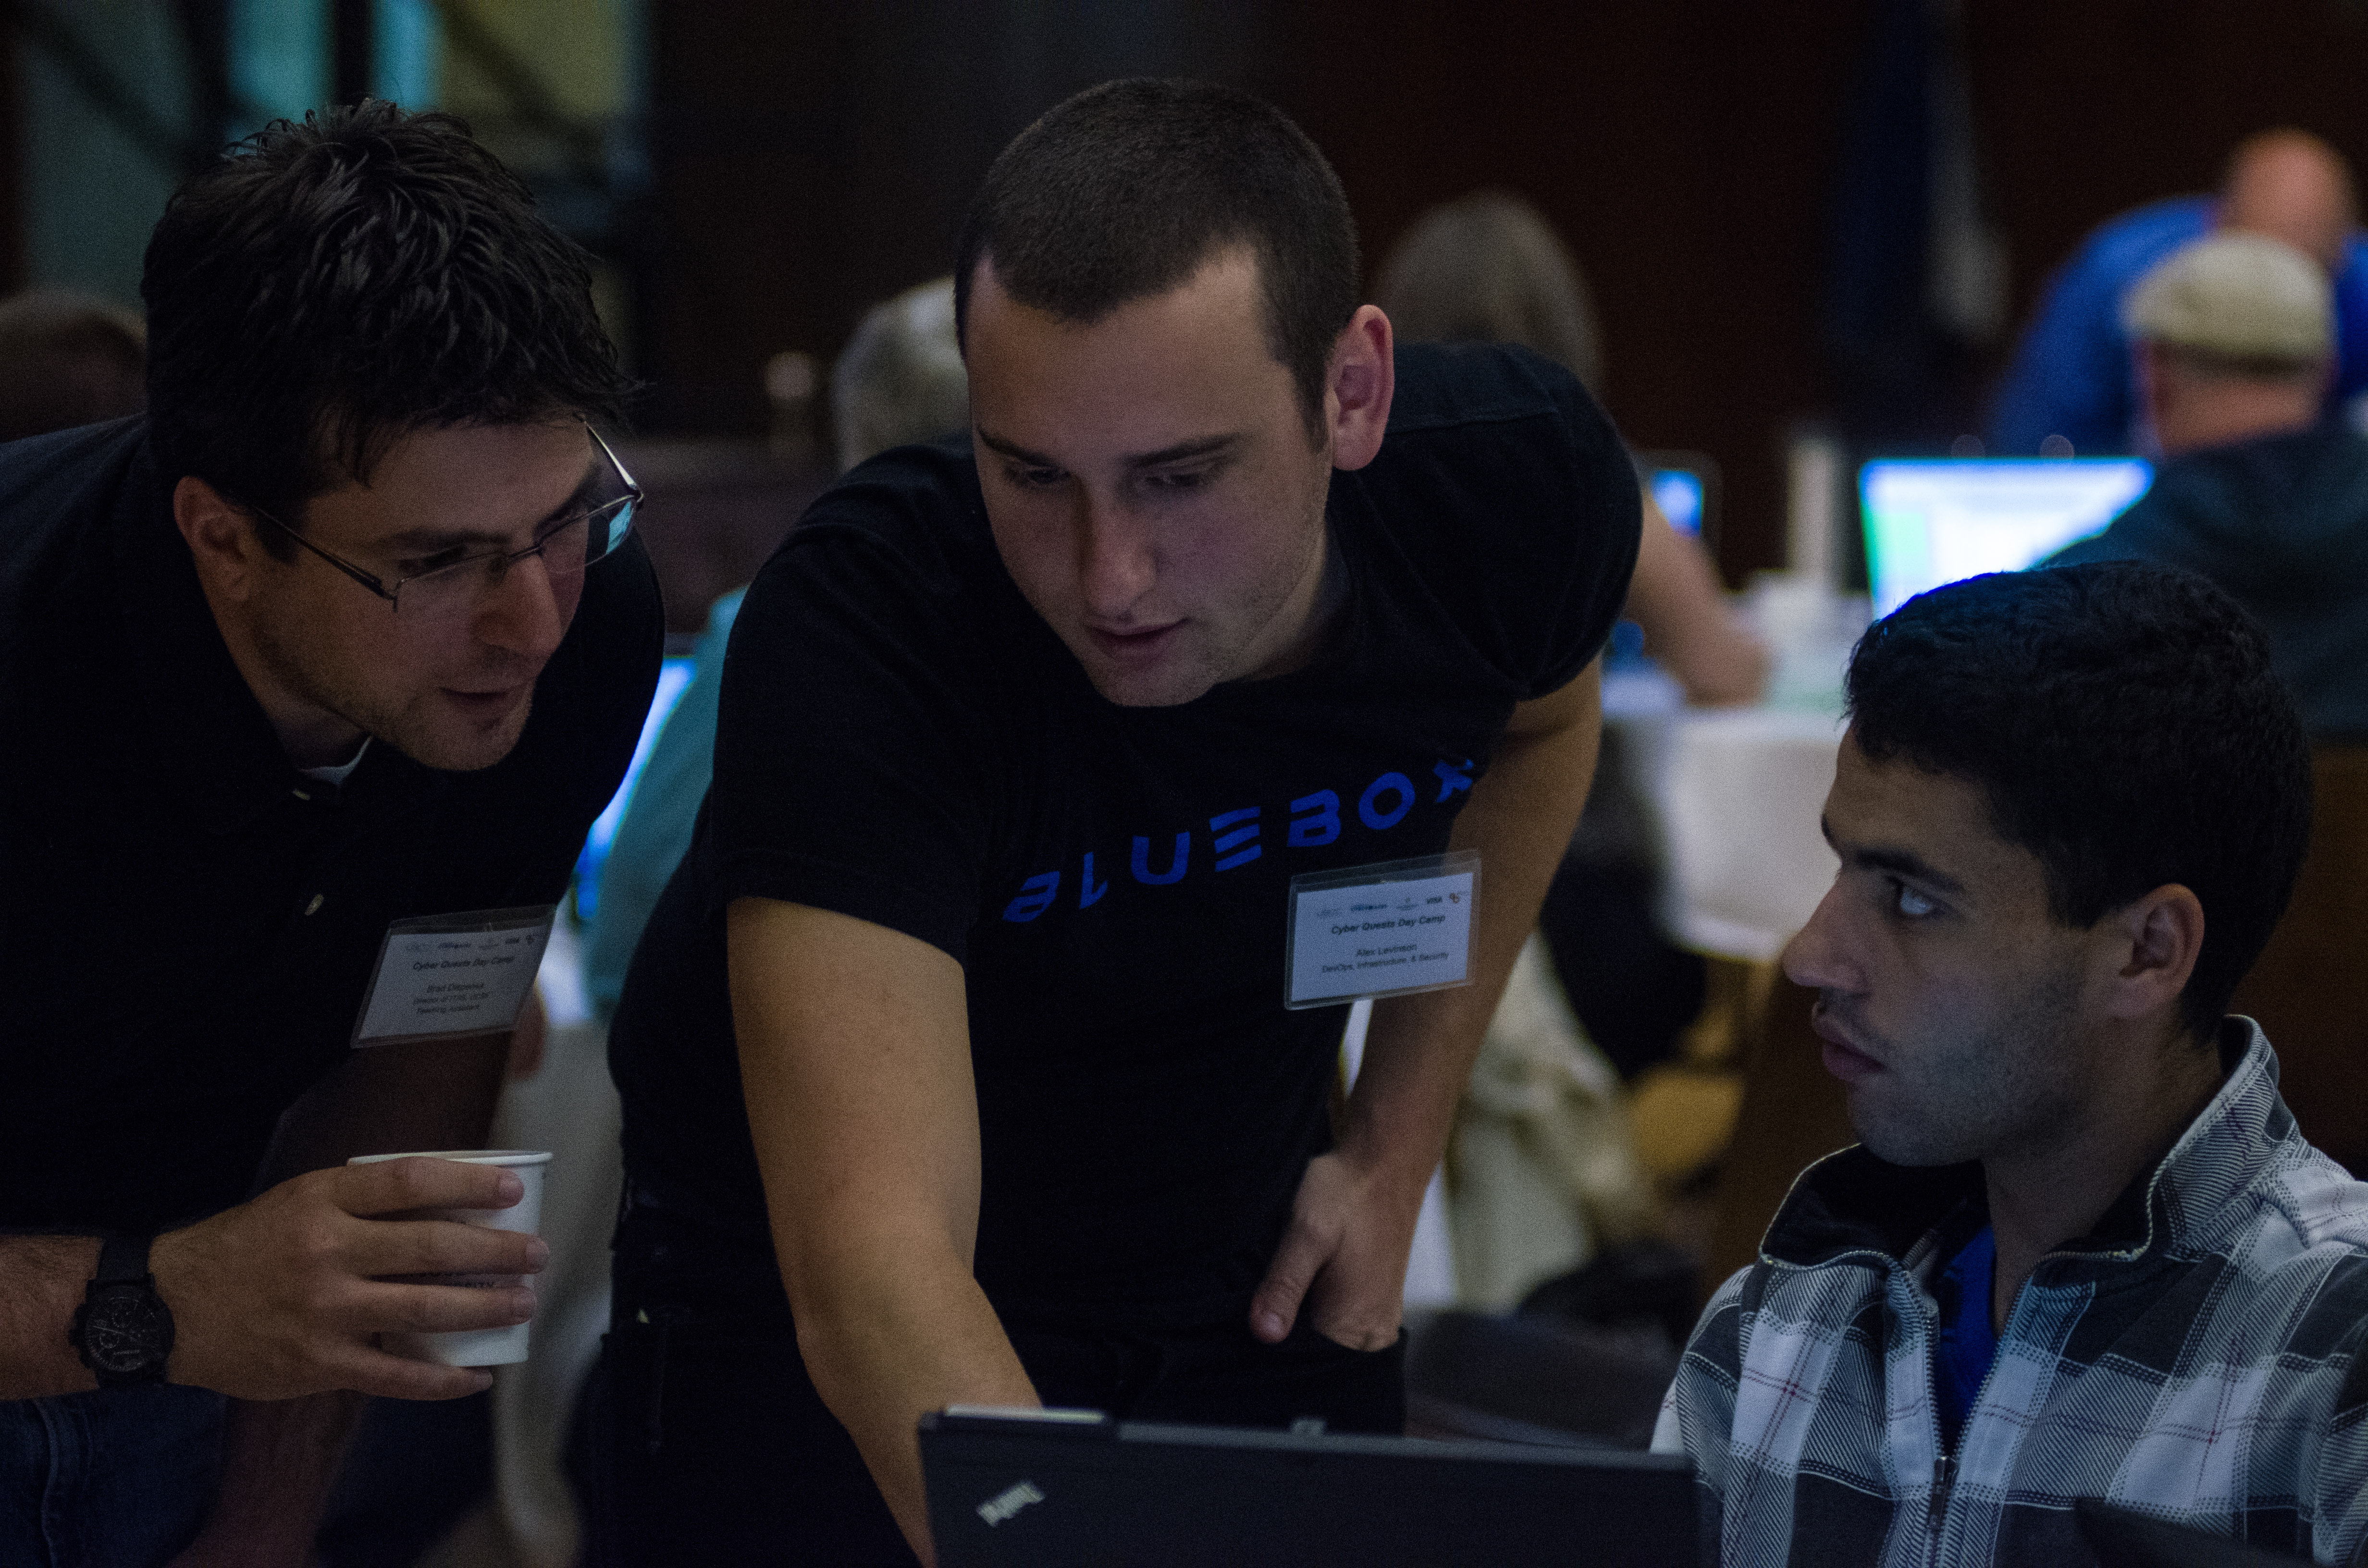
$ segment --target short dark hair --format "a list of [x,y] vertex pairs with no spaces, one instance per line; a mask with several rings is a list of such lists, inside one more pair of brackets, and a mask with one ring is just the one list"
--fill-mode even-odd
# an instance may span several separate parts
[[1280,110],[1247,93],[1200,81],[1147,78],[1112,81],[1080,93],[1049,111],[1005,147],[984,179],[957,243],[956,333],[964,333],[977,264],[991,257],[997,282],[1014,301],[1067,321],[1091,324],[1120,306],[1179,286],[1220,247],[1247,243],[1258,257],[1270,352],[1294,377],[1313,437],[1320,437],[1326,381],[1333,348],[1358,307],[1359,256],[1354,222],[1338,176],[1309,138]]
[[538,212],[529,191],[453,118],[371,100],[273,122],[185,184],[170,201],[146,251],[142,290],[148,309],[151,433],[168,476],[197,475],[233,499],[300,526],[302,504],[349,478],[364,480],[391,444],[415,429],[531,422],[571,415],[613,423],[630,387],[592,304],[588,256]]
[[1973,577],[1917,597],[1871,629],[1853,653],[1847,681],[1853,739],[1870,762],[1898,760],[1974,782],[1986,792],[1995,829],[2042,862],[2054,918],[2079,929],[2166,883],[2187,886],[2205,910],[2205,939],[2180,1002],[2184,1023],[2200,1042],[2212,1040],[2235,988],[2259,955],[2284,909],[2310,837],[2312,757],[2300,719],[2259,630],[2237,602],[2200,574],[2127,560]]

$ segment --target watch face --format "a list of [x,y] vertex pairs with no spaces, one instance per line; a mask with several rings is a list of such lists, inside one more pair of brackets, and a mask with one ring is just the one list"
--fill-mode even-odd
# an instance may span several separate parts
[[107,1291],[87,1305],[82,1340],[94,1368],[108,1372],[131,1372],[142,1370],[163,1359],[170,1346],[171,1319],[162,1301],[146,1293]]

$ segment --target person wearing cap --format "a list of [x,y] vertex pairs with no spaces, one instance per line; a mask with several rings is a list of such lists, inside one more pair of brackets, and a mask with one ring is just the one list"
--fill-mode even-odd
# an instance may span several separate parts
[[2332,372],[2336,342],[2330,285],[2310,257],[2264,235],[2221,233],[2194,242],[2155,267],[2128,296],[2124,312],[2147,445],[2162,460],[2152,488],[2100,534],[2057,553],[2055,563],[2132,557],[2187,568],[2211,577],[2262,623],[2276,667],[2294,695],[2308,730],[2320,740],[2368,736],[2368,438],[2324,412],[2322,396]]
[[2241,142],[2231,155],[2221,191],[2156,201],[2111,220],[2093,233],[2051,280],[1994,401],[1987,437],[1993,455],[2090,455],[2136,450],[2140,403],[2121,311],[2125,296],[2148,269],[2188,244],[2216,232],[2259,233],[2283,240],[2317,262],[2334,291],[2337,348],[2323,403],[2331,412],[2368,393],[2368,237],[2359,226],[2351,171],[2341,155],[2317,136],[2292,129],[2264,131]]

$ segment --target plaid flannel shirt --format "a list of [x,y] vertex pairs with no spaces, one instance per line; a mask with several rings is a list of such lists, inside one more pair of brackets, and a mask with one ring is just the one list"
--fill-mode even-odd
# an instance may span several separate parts
[[2071,1506],[2092,1497],[2187,1526],[2338,1563],[2368,1563],[2368,1187],[2306,1143],[2277,1092],[2277,1060],[2257,1024],[2231,1018],[2221,1045],[2230,1066],[2222,1088],[2161,1161],[2119,1198],[2090,1236],[2047,1255],[2016,1296],[1990,1370],[1952,1454],[1943,1450],[1934,1400],[1937,1277],[1987,1219],[1979,1165],[1918,1169],[1894,1166],[1854,1146],[1809,1167],[1772,1222],[1759,1262],[1726,1280],[1699,1323],[1665,1403],[1654,1448],[1690,1455],[1718,1519],[1724,1564],[2079,1564],[2094,1562]]

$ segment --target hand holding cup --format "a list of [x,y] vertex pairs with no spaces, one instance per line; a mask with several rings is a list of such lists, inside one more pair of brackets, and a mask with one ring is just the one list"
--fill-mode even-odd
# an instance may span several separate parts
[[[503,1208],[443,1208],[415,1210],[404,1217],[416,1220],[457,1222],[491,1230],[532,1235],[539,1227],[544,1172],[552,1155],[545,1151],[451,1151],[357,1156],[349,1165],[366,1166],[409,1159],[440,1160],[506,1169],[523,1185],[517,1202]],[[382,1346],[395,1355],[452,1367],[482,1368],[523,1362],[529,1355],[530,1319],[499,1326],[434,1333],[393,1333],[381,1336]],[[483,1290],[531,1289],[530,1280],[524,1275],[448,1273],[409,1276],[405,1282]]]
[[158,1290],[176,1318],[176,1338],[168,1379],[250,1400],[279,1400],[335,1390],[410,1399],[453,1399],[488,1387],[490,1373],[392,1355],[381,1344],[405,1336],[512,1327],[532,1316],[533,1296],[523,1284],[469,1290],[412,1282],[423,1276],[496,1275],[511,1280],[541,1269],[549,1252],[540,1239],[473,1224],[412,1220],[413,1214],[514,1210],[528,1195],[529,1179],[500,1166],[397,1156],[390,1160],[313,1171],[272,1187],[244,1204],[156,1238],[149,1258]]

